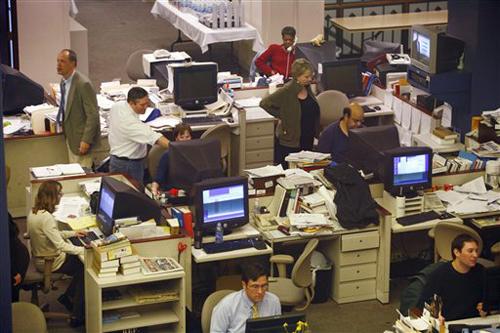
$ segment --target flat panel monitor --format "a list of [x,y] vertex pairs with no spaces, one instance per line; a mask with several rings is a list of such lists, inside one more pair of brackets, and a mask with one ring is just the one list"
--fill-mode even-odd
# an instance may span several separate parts
[[205,138],[186,141],[170,142],[169,153],[169,164],[168,179],[169,185],[175,188],[184,189],[189,193],[194,184],[203,180],[211,178],[222,177],[223,175],[221,159],[221,145],[219,140]]
[[412,65],[428,73],[433,74],[449,71],[457,68],[466,44],[462,41],[446,34],[446,26],[412,26],[411,33],[411,49],[410,56]]
[[23,108],[30,105],[37,105],[44,102],[44,90],[41,85],[33,81],[25,75],[15,69],[3,64],[0,64],[0,80],[2,81],[3,97],[3,112],[6,114],[13,114],[23,112]]
[[106,237],[113,233],[114,225],[114,221],[117,219],[137,216],[142,222],[153,218],[158,223],[162,220],[161,208],[157,202],[148,197],[147,195],[120,181],[111,177],[102,177],[96,213],[96,221],[99,228]]
[[[245,333],[274,333],[291,332],[295,332],[299,321],[306,322],[306,317],[305,313],[298,312],[300,313],[290,313],[274,316],[264,317],[252,319],[247,319],[246,326]],[[286,330],[284,327],[285,323],[287,325]]]
[[348,59],[344,60],[340,60],[327,62],[322,63],[322,70],[320,82],[323,90],[337,90],[343,92],[349,97],[360,96],[362,92],[361,63],[359,59]]
[[386,157],[386,165],[384,181],[384,189],[393,195],[402,196],[410,196],[419,190],[430,188],[432,185],[432,150],[428,147],[401,147],[394,149],[385,151],[384,154]]
[[227,233],[234,229],[242,226],[248,223],[249,219],[248,202],[248,180],[244,177],[225,177],[219,178],[211,179],[195,184],[194,190],[195,194],[194,199],[194,209],[196,217],[196,226],[197,230],[202,229],[204,234],[209,234],[214,233],[218,223],[221,223],[225,233]]
[[217,80],[218,67],[216,63],[206,62],[208,63],[192,63],[169,65],[173,71],[173,91],[174,103],[184,109],[191,110],[202,109],[204,105],[216,102],[218,97]]
[[385,175],[384,151],[400,147],[399,135],[397,128],[393,125],[386,125],[382,126],[364,127],[349,130],[348,147],[345,158],[346,162],[361,170],[366,174],[373,173],[381,179]]

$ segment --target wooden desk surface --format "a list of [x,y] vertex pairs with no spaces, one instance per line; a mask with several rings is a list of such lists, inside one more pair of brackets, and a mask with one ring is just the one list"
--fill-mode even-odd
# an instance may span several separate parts
[[368,16],[333,18],[330,19],[333,25],[334,26],[347,32],[374,31],[400,29],[406,29],[411,28],[412,25],[434,25],[447,24],[448,20],[448,10],[442,10],[440,11],[430,11],[414,13],[408,13],[392,14]]

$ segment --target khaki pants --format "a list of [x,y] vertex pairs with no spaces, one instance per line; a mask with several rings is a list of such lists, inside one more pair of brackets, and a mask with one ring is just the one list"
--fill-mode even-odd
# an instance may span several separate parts
[[71,150],[69,146],[67,140],[66,142],[66,147],[67,145],[69,163],[79,163],[82,167],[91,168],[92,168],[93,160],[92,150],[91,150],[85,155],[75,155]]

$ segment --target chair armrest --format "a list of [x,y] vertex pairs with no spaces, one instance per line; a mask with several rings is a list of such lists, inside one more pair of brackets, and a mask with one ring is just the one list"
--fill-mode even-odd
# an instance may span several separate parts
[[433,239],[434,239],[434,231],[435,233],[434,227],[430,229],[429,228],[428,235],[429,237]]
[[273,264],[276,264],[278,271],[278,276],[282,278],[286,278],[286,266],[287,264],[291,264],[294,262],[294,258],[292,256],[288,255],[274,255],[270,257],[271,269],[271,276],[274,276],[273,268]]
[[51,257],[44,257],[44,261],[43,284],[43,291],[44,293],[48,293],[50,291],[51,287],[51,278],[53,263],[55,259],[54,255]]
[[495,255],[500,255],[500,242],[498,242],[494,244],[491,247],[491,253]]

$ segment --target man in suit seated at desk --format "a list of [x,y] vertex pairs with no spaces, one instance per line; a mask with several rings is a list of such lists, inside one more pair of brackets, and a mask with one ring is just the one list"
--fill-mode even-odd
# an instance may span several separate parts
[[441,297],[442,301],[442,307],[439,319],[448,321],[486,315],[483,303],[485,288],[485,271],[482,265],[477,263],[478,255],[478,243],[472,236],[463,234],[456,237],[452,242],[451,248],[453,260],[439,267],[431,273],[420,297],[417,307],[421,309],[425,303],[435,294]]
[[349,139],[349,130],[355,128],[361,127],[364,119],[364,112],[361,106],[356,103],[351,103],[349,107],[344,108],[342,118],[339,120],[334,122],[324,129],[320,135],[318,145],[318,151],[325,153],[330,153],[332,157],[332,160],[338,163],[344,162],[345,158],[345,153],[347,152]]
[[281,315],[281,305],[277,296],[267,291],[268,287],[268,274],[264,267],[259,263],[255,263],[243,267],[242,278],[242,290],[230,294],[223,298],[217,305],[212,312],[210,333],[245,333],[247,319],[277,315]]

